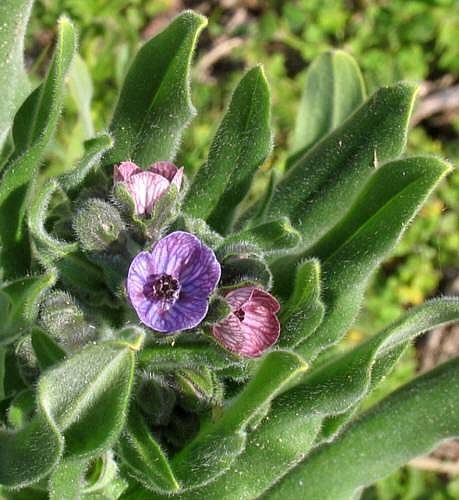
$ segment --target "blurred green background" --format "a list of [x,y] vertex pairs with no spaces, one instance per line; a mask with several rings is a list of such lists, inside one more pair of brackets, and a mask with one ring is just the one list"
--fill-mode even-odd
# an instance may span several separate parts
[[[33,12],[27,47],[27,65],[38,80],[45,70],[54,41],[57,17],[65,12],[75,21],[80,31],[80,54],[68,82],[70,92],[57,138],[47,157],[47,172],[68,169],[81,154],[83,141],[106,127],[128,64],[139,45],[159,31],[182,9],[193,8],[209,17],[209,26],[202,36],[196,53],[193,80],[193,99],[199,114],[187,132],[178,160],[192,174],[206,158],[209,143],[233,87],[245,69],[259,62],[263,64],[272,89],[275,148],[269,164],[264,166],[255,184],[255,190],[263,185],[266,170],[282,167],[286,158],[306,68],[312,59],[324,50],[333,47],[345,49],[354,56],[361,67],[370,93],[377,87],[398,80],[414,80],[420,83],[420,92],[408,146],[409,153],[421,151],[447,157],[454,165],[459,157],[459,0],[297,0],[293,1],[225,0],[219,2],[159,0],[37,0]],[[459,172],[455,171],[441,186],[408,230],[393,255],[375,276],[365,306],[355,327],[347,336],[348,343],[357,343],[399,316],[403,310],[439,294],[458,292],[459,206]],[[422,470],[426,464],[405,468],[364,492],[364,499],[459,499],[459,479],[441,468],[445,457],[433,458],[430,471]],[[409,351],[400,366],[375,395],[374,400],[408,380],[429,361],[446,357],[439,346],[434,353],[425,339]],[[457,332],[442,332],[449,350],[459,350],[459,336]],[[457,446],[448,459],[459,464],[459,454]],[[441,105],[432,113],[427,105],[433,100]]]

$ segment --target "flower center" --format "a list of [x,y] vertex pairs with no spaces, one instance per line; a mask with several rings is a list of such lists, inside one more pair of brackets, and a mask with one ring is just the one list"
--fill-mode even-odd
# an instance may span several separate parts
[[237,318],[242,322],[244,320],[245,316],[245,313],[241,308],[234,312],[234,313]]
[[179,280],[168,274],[162,274],[160,275],[151,275],[145,283],[143,291],[145,296],[149,299],[161,299],[170,301],[174,301],[179,297],[180,289],[180,285]]

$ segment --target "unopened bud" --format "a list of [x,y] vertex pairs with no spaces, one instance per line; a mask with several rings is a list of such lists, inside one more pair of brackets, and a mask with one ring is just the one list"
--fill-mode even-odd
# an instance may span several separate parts
[[94,198],[85,201],[79,210],[74,220],[74,229],[81,244],[84,250],[91,252],[109,252],[111,247],[121,239],[125,230],[125,225],[118,210],[110,204],[100,199]]

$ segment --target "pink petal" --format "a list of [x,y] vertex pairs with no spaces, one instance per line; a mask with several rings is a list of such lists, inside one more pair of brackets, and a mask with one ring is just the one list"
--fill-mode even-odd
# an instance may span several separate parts
[[239,355],[247,357],[256,357],[260,356],[277,341],[280,333],[280,324],[276,316],[266,308],[262,307],[247,306],[244,319],[242,322],[232,313],[223,321],[213,326],[213,334],[223,345],[223,346]]
[[180,169],[178,169],[171,181],[171,184],[175,185],[177,188],[177,190],[180,190],[182,182],[183,177],[184,169],[182,166]]
[[255,288],[254,286],[246,286],[230,291],[225,297],[231,307],[233,311],[240,309],[250,298]]
[[129,181],[130,177],[135,173],[143,172],[135,163],[128,161],[122,163],[119,165],[114,165],[114,182],[124,182]]
[[148,168],[148,171],[158,174],[164,177],[171,182],[179,169],[173,163],[166,161],[159,161],[156,162]]
[[265,291],[261,289],[256,288],[252,290],[252,294],[249,300],[249,304],[251,305],[253,304],[263,306],[269,310],[273,313],[277,313],[279,311],[280,307],[279,303],[272,295]]
[[160,175],[147,171],[143,171],[131,176],[129,181],[127,187],[134,199],[137,214],[140,215],[151,213],[154,203],[166,192],[170,185],[169,181]]

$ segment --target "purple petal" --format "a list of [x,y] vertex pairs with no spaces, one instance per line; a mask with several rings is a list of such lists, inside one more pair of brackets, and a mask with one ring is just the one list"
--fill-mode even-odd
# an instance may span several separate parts
[[188,296],[197,295],[207,297],[215,288],[220,279],[221,269],[213,251],[192,234],[180,231],[168,235],[157,243],[152,251],[152,256],[161,272],[163,272],[179,279],[183,293]]
[[135,173],[143,172],[135,163],[128,161],[122,163],[119,165],[114,165],[114,182],[124,182],[129,181],[130,177]]
[[167,161],[158,161],[149,167],[149,171],[160,175],[164,177],[171,182],[177,173],[179,169],[172,163]]
[[153,206],[158,199],[166,192],[170,185],[169,181],[160,175],[151,172],[143,171],[131,176],[127,186],[134,199],[137,214],[140,215],[151,213]]
[[153,274],[157,274],[155,264],[149,252],[144,251],[138,254],[131,263],[128,274],[127,283],[127,287],[128,295],[132,304],[136,310],[141,301],[145,301],[144,290],[144,286],[149,276]]

